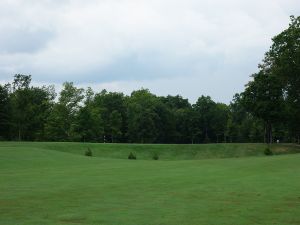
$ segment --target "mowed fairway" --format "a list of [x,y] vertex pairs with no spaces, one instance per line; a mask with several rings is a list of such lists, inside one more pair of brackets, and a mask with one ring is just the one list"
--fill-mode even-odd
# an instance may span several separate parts
[[[142,159],[130,160],[113,157],[87,157],[80,153],[85,149],[78,150],[82,144],[66,143],[64,150],[55,151],[58,145],[64,145],[64,143],[0,143],[0,225],[37,225],[78,224],[113,225],[216,225],[224,224],[233,225],[261,224],[266,225],[276,224],[280,225],[291,224],[300,224],[300,154],[279,155],[267,157],[262,155],[249,157],[219,159],[181,160],[177,157],[169,157],[174,160],[144,160],[149,156],[145,153]],[[93,144],[95,148],[99,147],[104,145]],[[122,148],[122,145],[116,145],[115,148]],[[123,147],[130,149],[130,144]],[[164,148],[172,149],[171,145]],[[227,145],[222,145],[225,150]],[[177,149],[181,147],[172,146]]]

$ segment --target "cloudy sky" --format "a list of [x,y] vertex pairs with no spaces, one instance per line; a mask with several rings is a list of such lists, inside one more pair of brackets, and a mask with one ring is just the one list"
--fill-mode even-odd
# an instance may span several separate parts
[[234,93],[242,91],[251,74],[257,71],[257,66],[270,46],[272,37],[280,32],[288,26],[290,15],[300,16],[300,0],[109,0],[0,0],[0,83],[10,81],[15,73],[32,74],[35,84],[56,84],[58,88],[63,81],[72,81],[77,85],[85,87],[90,86],[99,92],[103,87],[110,91],[121,91],[129,94],[133,90],[143,87],[158,95],[179,94],[193,102],[201,95],[210,95],[214,100],[227,103],[231,100]]

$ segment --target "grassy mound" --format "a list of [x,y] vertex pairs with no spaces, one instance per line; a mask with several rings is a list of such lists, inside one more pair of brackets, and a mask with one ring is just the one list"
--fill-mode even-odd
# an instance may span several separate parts
[[[222,158],[247,157],[248,156],[264,156],[267,145],[263,144],[201,144],[195,145],[157,144],[115,144],[83,143],[71,143],[63,142],[58,143],[52,142],[0,142],[0,146],[19,148],[29,148],[36,149],[53,150],[72,153],[82,155],[89,149],[92,151],[92,155],[96,157],[123,159],[127,159],[129,154],[132,153],[137,156],[138,159],[152,160],[154,155],[158,156],[160,160],[172,160],[195,159]],[[296,153],[300,152],[300,146],[289,144],[273,144],[270,148],[274,154],[283,154]]]

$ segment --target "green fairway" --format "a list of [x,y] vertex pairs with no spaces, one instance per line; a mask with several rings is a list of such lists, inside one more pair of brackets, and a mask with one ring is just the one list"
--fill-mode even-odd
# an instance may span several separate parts
[[[268,157],[263,155],[265,144],[178,145],[138,145],[62,143],[30,143],[0,142],[0,225],[45,225],[68,224],[115,225],[241,225],[255,224],[270,225],[300,224],[300,154],[277,155]],[[295,153],[300,148],[290,145],[273,145],[272,150],[277,153]],[[137,154],[138,160],[130,160],[126,159],[130,150]],[[87,157],[82,154],[88,146],[96,157]],[[160,161],[149,160],[154,152],[159,154]]]

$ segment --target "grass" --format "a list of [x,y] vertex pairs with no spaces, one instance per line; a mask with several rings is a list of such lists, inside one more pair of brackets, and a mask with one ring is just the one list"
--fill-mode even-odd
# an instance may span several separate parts
[[[300,154],[292,154],[269,156],[263,156],[264,145],[256,144],[216,145],[131,145],[111,145],[68,143],[32,143],[0,142],[0,225],[42,225],[71,224],[104,225],[206,225],[264,224],[293,225],[300,224]],[[121,159],[130,151],[136,151],[138,158],[151,159],[149,150],[158,152],[164,160],[133,160]],[[297,146],[285,145],[272,146],[273,151],[284,153],[297,151]],[[87,157],[83,155],[86,146],[90,146],[94,154],[102,157]],[[192,160],[196,158],[205,160]]]
[[[193,144],[195,145],[187,144],[180,145],[176,144],[113,144],[105,143],[107,144],[89,143],[55,142],[0,142],[0,147],[30,148],[40,150],[53,150],[83,155],[88,148],[90,148],[94,156],[104,158],[127,159],[130,152],[136,155],[138,159],[142,159],[147,160],[152,159],[155,154],[158,154],[160,160],[172,160],[195,159],[224,158],[255,156],[264,156],[264,151],[267,146],[268,145],[259,143],[247,144]],[[300,153],[300,146],[289,144],[274,144],[269,148],[276,154],[296,153]]]

